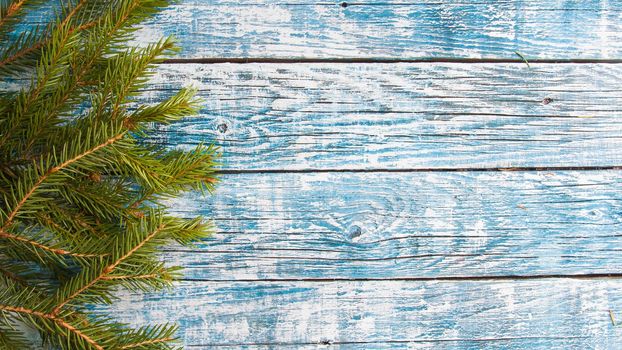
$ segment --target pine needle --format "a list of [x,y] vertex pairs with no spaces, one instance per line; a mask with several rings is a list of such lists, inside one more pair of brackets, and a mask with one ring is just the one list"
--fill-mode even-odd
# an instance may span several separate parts
[[[48,23],[16,36],[8,35],[22,17],[42,2],[29,0],[0,1],[0,79],[18,79],[21,85],[17,91],[0,91],[0,269],[0,348],[15,349],[39,348],[43,345],[59,349],[173,349],[177,343],[175,324],[151,325],[134,329],[107,315],[93,313],[91,305],[114,303],[118,289],[149,293],[169,287],[181,276],[179,268],[165,265],[158,257],[162,247],[174,242],[188,246],[212,233],[212,226],[201,218],[185,219],[169,216],[163,201],[189,190],[209,193],[214,190],[219,153],[215,147],[201,144],[189,151],[173,150],[150,142],[150,135],[158,126],[173,123],[196,113],[199,104],[193,89],[183,89],[168,99],[151,105],[141,104],[141,93],[148,84],[156,64],[177,51],[174,41],[169,37],[141,48],[127,46],[139,24],[169,4],[166,0],[64,1]],[[30,342],[33,331],[41,336],[39,343]]]

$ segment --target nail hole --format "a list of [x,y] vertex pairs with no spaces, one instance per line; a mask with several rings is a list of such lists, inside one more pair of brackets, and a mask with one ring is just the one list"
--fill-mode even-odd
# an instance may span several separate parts
[[339,5],[343,8],[344,8],[348,7],[348,3],[347,2],[343,2]]
[[217,126],[217,129],[219,132],[224,134],[228,130],[228,126],[224,123],[222,123]]
[[550,104],[553,100],[551,98],[547,97],[542,100],[542,104],[546,105]]

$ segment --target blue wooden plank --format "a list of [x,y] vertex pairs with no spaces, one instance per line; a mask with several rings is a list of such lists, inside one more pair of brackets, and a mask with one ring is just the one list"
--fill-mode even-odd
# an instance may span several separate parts
[[[217,349],[222,350],[237,349],[258,350],[271,349],[286,350],[333,349],[348,350],[375,349],[373,350],[424,349],[442,350],[449,349],[475,350],[538,349],[553,349],[557,350],[576,349],[592,349],[599,340],[592,338],[528,338],[500,339],[495,339],[461,340],[434,341],[376,342],[366,342],[338,343],[323,341],[316,344],[274,344],[252,345],[219,345]],[[189,349],[205,349],[209,347],[199,345],[191,345],[185,347]]]
[[622,269],[622,257],[619,253],[622,204],[622,174],[618,171],[590,171],[544,172],[462,172],[259,174],[225,175],[214,197],[205,198],[198,194],[191,194],[169,203],[176,215],[213,217],[219,233],[193,250],[169,248],[166,257],[169,262],[185,266],[186,278],[216,280],[311,279],[468,277],[481,276],[619,273]]
[[[122,294],[122,302],[111,307],[118,318],[133,323],[180,321],[183,342],[191,347],[297,348],[325,343],[344,348],[608,348],[620,345],[620,328],[611,326],[608,309],[622,314],[621,279],[507,279],[507,275],[533,276],[617,273],[622,265],[619,250],[621,179],[616,171],[569,172],[471,173],[321,173],[227,175],[216,197],[206,200],[193,194],[172,203],[179,215],[203,214],[216,220],[220,233],[194,250],[167,249],[166,260],[187,266],[186,279],[172,294]],[[161,139],[178,148],[215,138],[225,149],[228,170],[393,169],[571,166],[620,166],[620,66],[610,65],[506,65],[272,65],[268,65],[164,66],[149,99],[160,100],[179,84],[197,82],[207,100],[201,117],[162,131]],[[544,6],[537,1],[423,2],[328,3],[259,1],[240,3],[229,1],[186,1],[165,11],[140,33],[140,41],[176,33],[184,50],[181,58],[227,58],[231,57],[409,59],[441,57],[458,58],[515,58],[516,49],[528,58],[621,59],[621,4],[616,1],[558,1]],[[505,279],[442,281],[362,281],[376,279],[501,276]]]
[[533,0],[509,1],[487,0],[474,2],[465,0],[457,1],[353,1],[346,7],[342,6],[343,1],[316,1],[300,0],[284,2],[273,0],[236,1],[224,0],[186,0],[169,8],[152,21],[142,33],[141,40],[149,39],[165,34],[173,34],[179,38],[183,50],[180,57],[189,58],[258,57],[283,58],[389,58],[408,59],[442,57],[465,58],[517,58],[514,52],[518,51],[529,58],[552,59],[622,59],[622,4],[618,1],[589,0],[541,1]]
[[268,345],[275,348],[279,345],[319,345],[323,342],[343,343],[351,348],[376,348],[376,343],[411,343],[411,347],[438,348],[495,348],[514,349],[537,348],[556,349],[583,348],[614,349],[619,345],[622,328],[612,326],[608,311],[622,312],[622,280],[601,279],[597,280],[547,279],[514,281],[456,281],[452,282],[358,281],[313,283],[307,282],[183,282],[173,291],[154,295],[122,294],[122,300],[113,306],[114,315],[121,320],[134,324],[177,321],[181,324],[180,336],[186,346],[208,349],[218,346]]
[[200,116],[162,129],[157,138],[176,148],[214,140],[224,148],[224,168],[229,170],[300,169],[395,169],[587,166],[618,166],[622,164],[622,94],[622,65],[600,64],[532,64],[530,69],[524,64],[423,64],[269,64],[161,65],[146,98],[152,101],[160,100],[179,87],[192,85],[199,89],[204,102]]
[[[343,7],[343,1],[318,1],[298,0],[285,2],[273,0],[234,1],[226,0],[184,0],[169,7],[149,22],[139,33],[138,42],[157,39],[163,35],[175,35],[183,49],[178,58],[234,58],[239,57],[332,59],[341,58],[389,59],[468,58],[490,58],[517,59],[516,50],[530,59],[622,59],[622,4],[618,1],[590,0],[571,0],[542,2],[537,0],[522,0],[444,1],[428,0],[415,2],[398,0],[346,2],[349,6]],[[27,17],[28,23],[19,30],[25,30],[30,25],[45,22],[54,14],[48,7]]]

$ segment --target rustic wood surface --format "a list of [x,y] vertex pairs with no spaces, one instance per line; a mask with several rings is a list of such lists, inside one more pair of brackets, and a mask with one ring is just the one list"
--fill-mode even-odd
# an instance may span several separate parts
[[524,63],[510,64],[422,63],[417,64],[280,64],[173,64],[160,66],[153,86],[146,96],[152,100],[160,100],[182,86],[194,86],[205,101],[200,116],[163,129],[157,138],[174,146],[214,141],[223,148],[225,168],[231,170],[403,169],[549,167],[609,167],[622,164],[622,121],[619,117],[622,107],[622,65],[602,64],[532,64],[530,69]]
[[616,349],[622,329],[611,326],[608,309],[618,307],[622,304],[621,280],[597,279],[584,280],[555,278],[538,280],[436,281],[356,281],[313,282],[299,281],[277,282],[182,282],[175,291],[152,295],[124,295],[124,307],[117,309],[119,319],[136,323],[177,319],[183,330],[183,341],[192,348],[259,346],[278,348],[286,346],[314,345],[319,348],[342,347],[363,349],[397,347],[420,348],[517,348],[562,348],[566,349],[589,348]]
[[153,20],[151,25],[143,31],[143,38],[156,38],[163,34],[171,34],[178,37],[184,49],[180,57],[201,59],[241,57],[255,59],[275,58],[286,59],[310,58],[315,59],[355,58],[365,60],[376,59],[477,58],[516,59],[515,50],[531,59],[620,59],[622,51],[622,4],[618,1],[588,0],[488,0],[480,1],[458,0],[433,0],[415,1],[409,0],[329,1],[293,0],[285,2],[270,0],[185,0],[179,5],[171,7]]
[[153,294],[120,294],[121,300],[111,308],[121,320],[134,323],[179,321],[181,338],[187,348],[310,349],[314,348],[371,349],[427,348],[432,349],[614,349],[622,345],[622,328],[612,323],[622,321],[622,197],[622,126],[621,122],[622,2],[601,0],[516,1],[359,1],[355,2],[187,0],[167,9],[138,34],[141,43],[169,33],[177,36],[183,51],[168,64],[160,65],[145,99],[154,103],[172,93],[176,87],[194,85],[205,100],[199,116],[160,130],[153,141],[186,148],[202,141],[214,141],[224,152],[222,183],[213,197],[191,193],[170,203],[176,215],[213,217],[218,233],[193,249],[166,248],[165,260],[186,267],[184,280],[174,290]]
[[569,274],[616,274],[622,272],[619,231],[622,226],[622,175],[617,171],[522,172],[470,172],[255,174],[229,175],[214,197],[206,199],[199,194],[191,194],[171,203],[177,215],[188,217],[202,215],[213,218],[219,232],[193,250],[172,247],[166,250],[167,261],[185,265],[187,278],[206,280],[319,279],[381,279]]

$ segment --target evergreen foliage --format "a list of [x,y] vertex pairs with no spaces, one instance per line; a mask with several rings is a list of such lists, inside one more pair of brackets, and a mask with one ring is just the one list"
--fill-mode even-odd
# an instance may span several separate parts
[[209,234],[210,226],[200,218],[182,219],[167,215],[164,201],[188,190],[211,191],[215,182],[214,163],[217,153],[213,147],[201,145],[190,151],[171,150],[150,141],[149,136],[159,125],[173,122],[196,112],[197,104],[192,90],[183,89],[165,101],[152,105],[141,105],[138,98],[157,62],[161,61],[177,49],[170,37],[140,48],[127,46],[139,24],[170,3],[166,0],[64,0],[51,16],[51,22],[25,30],[24,17],[31,11],[41,11],[49,2],[38,0],[0,0],[0,349],[54,348],[59,349],[169,349],[175,347],[175,324],[153,325],[135,329],[89,310],[89,304],[114,302],[116,290],[153,291],[169,286],[178,275],[178,268],[166,266],[158,259],[158,249],[171,241],[187,245]]

